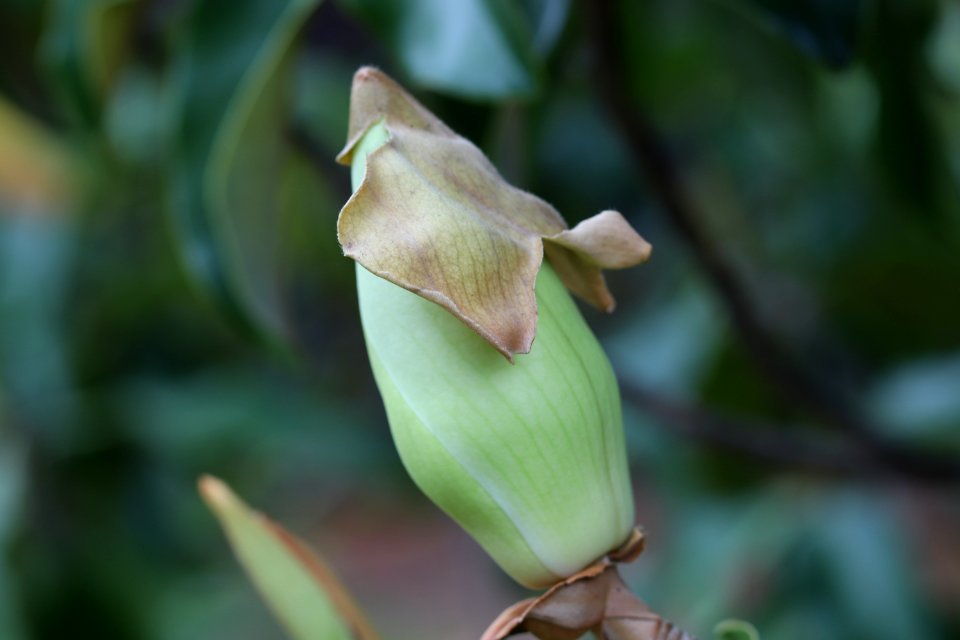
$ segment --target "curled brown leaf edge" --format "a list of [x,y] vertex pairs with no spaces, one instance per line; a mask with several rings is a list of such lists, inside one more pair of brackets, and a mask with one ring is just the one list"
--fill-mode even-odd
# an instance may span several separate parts
[[338,215],[338,238],[345,254],[379,276],[444,307],[512,362],[515,355],[529,352],[535,336],[537,314],[534,287],[544,254],[569,290],[597,308],[609,312],[616,307],[601,270],[631,267],[648,260],[652,249],[618,211],[606,210],[570,229],[556,209],[538,197],[509,185],[477,147],[456,133],[384,73],[373,67],[363,67],[355,74],[352,89],[347,144],[336,160],[350,166],[359,143],[370,129],[381,122],[387,131],[387,141],[367,156],[364,178]]
[[521,601],[504,610],[481,636],[481,640],[500,640],[521,633],[530,633],[541,640],[574,640],[589,632],[602,640],[695,640],[692,636],[650,610],[645,603],[632,593],[623,581],[616,564],[633,562],[644,549],[644,535],[637,527],[622,546],[594,564],[556,584],[540,596]]

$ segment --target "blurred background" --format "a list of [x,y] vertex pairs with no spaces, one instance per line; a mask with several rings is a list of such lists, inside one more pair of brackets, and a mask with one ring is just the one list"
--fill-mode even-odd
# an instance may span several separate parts
[[154,640],[282,638],[194,490],[199,473],[212,473],[311,543],[330,561],[388,639],[475,638],[502,608],[523,596],[469,538],[418,493],[398,462],[368,366],[358,320],[351,261],[342,258],[335,236],[335,216],[349,195],[349,172],[332,160],[345,139],[350,78],[360,64],[376,64],[401,81],[445,121],[484,149],[508,180],[547,199],[572,223],[606,208],[618,208],[656,248],[649,265],[608,276],[620,307],[612,317],[584,309],[620,374],[640,523],[647,529],[648,551],[625,571],[632,586],[659,612],[704,638],[726,616],[753,620],[766,640],[944,640],[960,636],[960,4],[945,0],[672,0],[577,2],[569,0],[48,0],[4,0],[0,6],[0,639],[86,638]]

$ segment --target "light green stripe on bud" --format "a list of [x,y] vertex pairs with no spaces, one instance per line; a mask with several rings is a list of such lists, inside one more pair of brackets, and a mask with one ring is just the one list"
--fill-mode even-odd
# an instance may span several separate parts
[[[443,308],[356,265],[361,316],[372,367],[385,404],[393,435],[405,466],[420,488],[474,537],[506,572],[523,585],[536,588],[548,585],[573,574],[624,542],[634,523],[617,383],[607,358],[555,272],[545,263],[537,278],[537,334],[531,350],[511,364],[486,341]],[[352,171],[355,189],[363,178],[365,157],[389,138],[382,123],[370,128],[353,155]]]

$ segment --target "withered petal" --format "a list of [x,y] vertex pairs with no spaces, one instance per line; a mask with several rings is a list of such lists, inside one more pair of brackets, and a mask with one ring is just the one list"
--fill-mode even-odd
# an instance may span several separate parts
[[636,232],[619,212],[611,210],[605,210],[579,223],[575,227],[544,238],[544,240],[564,247],[580,255],[584,262],[603,269],[621,269],[635,266],[649,259],[652,249],[651,245]]
[[390,78],[375,68],[365,67],[357,72],[353,83],[348,143],[337,159],[349,165],[357,144],[371,127],[382,121],[390,139],[367,157],[364,180],[339,214],[338,235],[345,254],[375,274],[443,306],[508,358],[529,351],[535,335],[537,314],[534,286],[545,251],[567,288],[600,309],[612,310],[614,304],[600,269],[629,267],[647,259],[651,249],[618,212],[605,211],[570,230],[552,205],[507,183],[477,147],[452,131]]

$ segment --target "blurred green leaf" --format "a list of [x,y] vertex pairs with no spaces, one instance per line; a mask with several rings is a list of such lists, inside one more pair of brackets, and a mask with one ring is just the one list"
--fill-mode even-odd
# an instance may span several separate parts
[[728,0],[746,9],[752,8],[757,19],[769,27],[781,33],[807,54],[820,60],[831,67],[840,68],[849,65],[853,59],[861,7],[861,0]]
[[331,163],[342,148],[344,135],[348,125],[350,90],[353,75],[356,70],[355,66],[331,55],[316,54],[308,50],[300,57],[297,69],[296,114],[297,126],[302,128],[329,158]]
[[262,515],[249,509],[223,482],[206,475],[200,481],[200,492],[209,507],[218,518],[239,560],[276,616],[295,640],[373,640],[376,636],[355,607],[344,589],[326,566],[302,542]]
[[[520,10],[509,0],[374,0],[341,0],[389,46],[404,69],[414,82],[429,88],[475,99],[498,99],[529,96],[537,91],[540,68],[535,52],[534,37]],[[548,41],[551,35],[548,31],[543,37]]]
[[921,639],[932,637],[925,622],[916,584],[911,578],[909,560],[905,551],[904,533],[884,503],[877,497],[842,490],[829,500],[824,501],[819,510],[817,538],[828,575],[826,588],[835,606],[846,616],[845,627],[849,636],[885,640]]
[[928,51],[941,4],[933,0],[885,0],[876,3],[869,29],[865,33],[865,59],[879,89],[880,101],[879,119],[876,134],[877,162],[893,205],[901,212],[939,223],[954,215],[960,191],[948,165],[947,138],[933,108],[935,93],[932,88]]
[[759,634],[751,623],[739,620],[726,620],[717,624],[714,630],[714,634],[717,640],[760,640]]
[[570,11],[570,0],[519,0],[518,5],[527,18],[528,23],[531,27],[534,48],[539,55],[544,56],[555,46],[562,33],[567,21]]
[[[581,217],[610,204],[606,201],[598,207],[597,186],[602,183],[604,196],[630,203],[636,184],[636,177],[626,142],[598,102],[588,94],[570,92],[553,96],[538,109],[535,118],[536,158],[542,172],[543,188],[572,204],[565,212],[571,225]],[[582,162],[585,149],[589,149],[590,163]]]
[[292,110],[289,77],[294,40],[319,0],[253,1],[225,8],[220,2],[202,0],[191,18],[191,37],[181,60],[182,123],[179,134],[173,205],[183,262],[197,283],[239,327],[266,337],[282,339],[288,333],[281,302],[281,254],[277,234],[278,220],[289,214],[283,207],[285,178],[293,160],[286,127]]
[[53,0],[49,5],[49,17],[42,45],[41,54],[53,81],[52,86],[73,117],[86,127],[95,127],[99,124],[103,99],[124,60],[137,3],[132,0]]
[[704,378],[711,361],[720,347],[721,329],[716,320],[716,310],[703,291],[691,284],[674,288],[667,299],[651,301],[651,305],[632,317],[603,342],[619,377],[678,397],[689,397]]
[[[750,580],[769,575],[795,538],[799,515],[796,511],[797,495],[788,488],[773,486],[739,497],[722,498],[714,494],[708,502],[701,499],[689,470],[678,470],[672,484],[677,487],[687,484],[682,491],[674,491],[668,498],[672,508],[669,539],[661,539],[649,550],[659,558],[651,573],[635,586],[654,610],[674,620],[682,619],[686,628],[709,630],[714,624],[734,610],[744,611],[752,602],[743,598],[737,587]],[[640,512],[640,522],[649,517]]]
[[936,78],[943,86],[956,94],[960,94],[960,6],[956,3],[944,3],[940,19],[926,47],[928,62]]
[[957,329],[960,312],[960,296],[956,295],[960,269],[960,256],[945,234],[935,240],[916,220],[896,225],[898,213],[875,211],[869,221],[871,226],[859,231],[829,271],[829,277],[820,281],[822,302],[836,328],[843,333],[845,343],[855,349],[861,359],[880,365],[892,366],[899,359],[915,359],[941,352],[952,352],[960,349],[960,333]]
[[23,438],[18,437],[11,427],[4,400],[2,384],[0,387],[0,638],[7,640],[26,640],[26,633],[18,606],[20,601],[16,582],[11,574],[9,563],[9,540],[21,521],[21,512],[27,487],[28,451]]
[[296,377],[273,372],[267,376],[264,363],[256,361],[247,364],[233,363],[231,367],[206,370],[190,376],[180,376],[172,380],[153,377],[131,380],[116,392],[116,409],[130,425],[128,435],[159,459],[193,468],[218,468],[226,464],[255,468],[259,484],[269,484],[294,476],[314,476],[318,483],[375,481],[384,470],[395,471],[400,467],[392,444],[369,426],[365,417],[354,405],[327,389],[319,390],[298,384]]
[[60,445],[68,435],[61,427],[74,409],[64,335],[65,297],[73,259],[75,232],[73,223],[64,216],[5,215],[0,206],[0,386],[21,418],[41,435]]
[[873,413],[891,435],[906,439],[916,439],[960,453],[960,396],[957,392],[960,387],[960,353],[937,358],[908,362],[897,367],[879,379],[869,394],[869,405]]
[[167,148],[174,122],[173,100],[171,83],[153,73],[142,65],[130,65],[118,74],[112,94],[104,109],[104,131],[113,149],[120,159],[131,165],[146,164],[160,159]]

